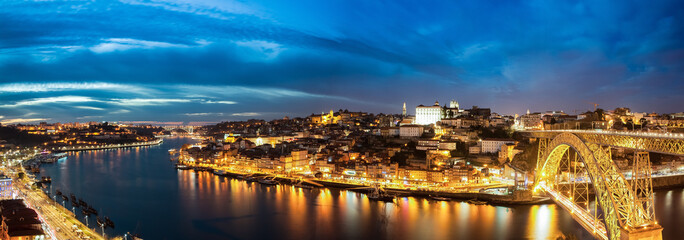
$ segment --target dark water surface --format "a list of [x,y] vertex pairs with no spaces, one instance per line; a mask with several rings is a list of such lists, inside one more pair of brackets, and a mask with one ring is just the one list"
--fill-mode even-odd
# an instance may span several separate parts
[[[69,153],[67,161],[44,166],[42,174],[53,178],[52,192],[59,189],[66,194],[72,193],[86,201],[102,214],[115,222],[116,228],[106,230],[108,236],[137,232],[145,239],[549,239],[564,234],[573,234],[580,239],[592,237],[567,214],[554,204],[513,207],[478,206],[456,201],[440,202],[417,198],[401,198],[389,204],[370,201],[361,193],[328,189],[303,190],[289,185],[269,186],[216,176],[207,172],[182,171],[174,169],[167,150],[195,141],[189,138],[167,138],[160,146]],[[684,189],[656,192],[657,219],[664,227],[664,239],[680,239],[684,234]],[[92,227],[94,217],[89,218]]]

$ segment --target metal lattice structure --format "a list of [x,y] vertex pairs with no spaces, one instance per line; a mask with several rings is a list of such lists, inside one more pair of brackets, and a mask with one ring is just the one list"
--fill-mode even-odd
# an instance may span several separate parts
[[565,133],[571,133],[582,139],[583,142],[597,144],[597,145],[632,149],[640,151],[661,153],[666,154],[684,156],[684,134],[658,133],[619,132],[609,131],[577,130],[542,130],[540,131],[526,131],[525,133],[534,138],[544,138],[551,139],[560,134]]
[[635,204],[640,205],[644,210],[645,218],[655,219],[652,183],[651,173],[652,171],[648,152],[635,152],[634,158],[632,182],[634,195],[634,200]]
[[[611,156],[610,145],[626,145],[618,141],[624,141],[625,135],[618,138],[608,137],[596,137],[600,134],[579,134],[567,132],[555,132],[551,135],[547,131],[539,132],[541,136],[553,136],[552,140],[545,144],[543,152],[538,160],[538,184],[542,185],[542,189],[548,192],[554,191],[558,171],[561,167],[568,171],[575,171],[570,164],[562,164],[563,160],[569,161],[570,157],[568,151],[572,149],[578,160],[582,163],[595,190],[597,203],[602,212],[605,234],[598,234],[594,236],[606,236],[611,239],[619,239],[623,231],[629,233],[638,228],[644,230],[647,226],[653,228],[660,228],[655,222],[654,214],[643,204],[635,204],[635,199],[642,199],[643,195],[635,195],[635,191],[619,170]],[[658,148],[662,151],[668,152],[679,151],[680,145],[668,143],[660,145],[663,141],[654,141],[650,139],[645,140],[641,138],[643,144],[634,146],[668,146],[668,149]],[[588,205],[580,209],[588,209],[583,213],[590,217]],[[573,184],[572,196],[575,196],[575,185]],[[596,142],[603,140],[607,141],[600,143]],[[531,132],[534,136],[538,132]],[[540,140],[540,154],[542,148]],[[651,142],[650,145],[643,142]],[[569,202],[573,202],[571,196]],[[555,195],[558,202],[559,197]]]

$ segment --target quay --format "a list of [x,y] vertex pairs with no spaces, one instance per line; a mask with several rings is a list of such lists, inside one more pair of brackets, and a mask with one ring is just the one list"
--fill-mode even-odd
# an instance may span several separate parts
[[150,141],[130,143],[124,144],[116,144],[94,145],[86,145],[72,146],[52,147],[51,150],[54,151],[76,151],[97,150],[110,149],[121,148],[136,147],[145,146],[149,146],[161,144],[163,141],[162,137],[154,140]]
[[[503,184],[475,184],[456,188],[450,191],[420,188],[402,188],[379,185],[388,193],[397,197],[415,197],[428,198],[437,197],[446,198],[452,200],[460,200],[465,201],[475,199],[486,202],[493,205],[525,205],[551,203],[551,198],[540,196],[533,196],[532,192],[528,190],[515,190],[512,194],[504,195],[494,194],[483,192],[484,189],[499,188],[507,188],[510,186]],[[345,182],[309,177],[290,176],[279,174],[273,174],[261,172],[253,172],[249,173],[236,171],[223,168],[219,169],[215,169],[211,167],[204,167],[184,165],[176,167],[181,170],[208,171],[220,176],[239,179],[243,179],[248,176],[259,178],[273,178],[280,183],[293,185],[299,182],[303,184],[315,187],[321,187],[347,190],[365,193],[370,192],[375,186],[371,185],[351,182]]]

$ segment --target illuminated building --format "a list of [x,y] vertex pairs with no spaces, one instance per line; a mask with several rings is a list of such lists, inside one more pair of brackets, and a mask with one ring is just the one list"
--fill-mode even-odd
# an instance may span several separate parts
[[310,116],[311,122],[318,125],[331,124],[337,124],[339,120],[340,122],[341,116],[339,113],[334,113],[331,109],[328,114],[321,113],[320,115],[315,114]]
[[0,231],[0,235],[2,239],[7,239],[11,240],[16,239],[46,239],[46,236],[43,230],[41,221],[35,210],[27,207],[23,199],[12,199],[10,200],[4,200],[0,201],[0,212],[2,216],[2,221]]
[[540,129],[543,127],[542,122],[542,118],[541,114],[537,113],[530,114],[529,109],[526,114],[520,117],[520,125],[521,123],[523,129]]
[[499,151],[503,145],[510,144],[515,144],[515,140],[509,139],[485,139],[481,141],[481,152],[484,153],[494,153]]
[[423,126],[417,125],[405,125],[399,127],[399,134],[401,138],[406,138],[419,137],[422,135],[423,131]]
[[420,105],[416,107],[416,117],[415,124],[425,125],[434,124],[442,119],[442,109],[437,100],[434,105],[430,106],[426,106]]
[[442,108],[437,100],[434,105],[430,106],[426,106],[420,105],[416,107],[416,116],[415,123],[423,125],[435,124],[443,119],[449,119],[454,118],[460,116],[463,111],[459,109],[459,104],[456,100],[451,100],[448,107],[446,105]]
[[507,143],[507,144],[502,145],[500,150],[499,153],[499,163],[503,163],[507,161],[512,161],[514,157],[517,153],[521,152],[521,150],[515,150],[516,145],[511,143]]
[[1,177],[0,178],[0,198],[3,199],[10,199],[14,198],[12,180],[13,179],[3,176]]

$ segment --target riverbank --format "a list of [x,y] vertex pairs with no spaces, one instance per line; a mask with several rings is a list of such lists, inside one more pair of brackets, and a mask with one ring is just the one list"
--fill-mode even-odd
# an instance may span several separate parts
[[[386,192],[397,197],[409,197],[432,198],[436,197],[455,200],[462,200],[466,201],[475,199],[481,201],[494,205],[524,205],[550,203],[552,199],[545,197],[533,196],[530,190],[517,190],[509,195],[501,195],[479,192],[468,191],[469,187],[463,187],[461,191],[441,191],[418,189],[395,188],[391,187],[382,187]],[[270,177],[282,184],[289,184],[294,185],[298,183],[315,187],[320,187],[349,190],[358,192],[367,193],[371,191],[373,186],[355,183],[334,181],[323,179],[319,179],[308,177],[293,177],[264,173],[243,173],[224,169],[218,170],[208,167],[192,167],[185,165],[182,167],[177,168],[182,170],[205,171],[210,171],[219,176],[230,177],[238,179],[244,179],[248,176],[259,178]]]
[[148,146],[157,145],[163,142],[163,138],[160,138],[150,141],[130,143],[124,144],[117,144],[95,145],[69,146],[56,147],[52,147],[50,151],[61,151],[65,152],[72,151],[77,151],[100,150],[109,149],[124,148],[133,147]]

